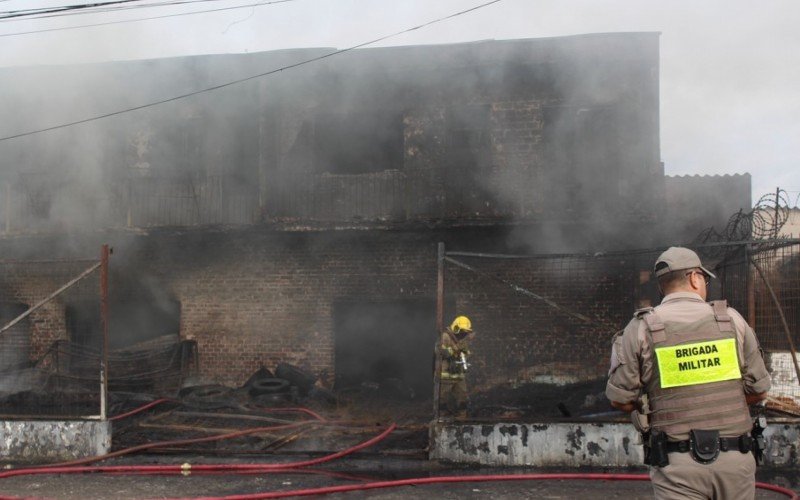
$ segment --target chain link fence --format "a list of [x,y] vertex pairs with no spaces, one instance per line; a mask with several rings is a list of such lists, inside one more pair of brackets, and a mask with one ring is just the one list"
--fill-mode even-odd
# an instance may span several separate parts
[[[103,268],[100,261],[73,260],[69,261],[36,261],[0,262],[0,281],[2,285],[2,301],[0,343],[0,399],[5,417],[17,418],[60,418],[99,417],[104,414],[104,320],[102,314],[106,289],[102,286]],[[87,357],[72,356],[70,345],[94,354]]]
[[[651,267],[664,248],[591,255],[577,254],[525,256],[450,252],[444,253],[445,319],[464,313],[472,319],[476,332],[472,345],[471,365],[467,376],[470,389],[470,418],[603,419],[615,416],[604,394],[612,336],[626,325],[637,308],[657,305],[661,300]],[[774,378],[768,406],[782,412],[800,416],[800,385],[792,364],[792,345],[797,346],[800,317],[800,239],[767,242],[738,242],[695,246],[703,261],[713,268],[719,279],[711,282],[708,300],[726,298],[755,328]]]

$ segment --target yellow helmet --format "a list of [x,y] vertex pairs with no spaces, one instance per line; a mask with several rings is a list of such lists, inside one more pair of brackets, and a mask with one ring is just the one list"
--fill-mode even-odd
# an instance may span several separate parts
[[454,332],[454,333],[458,333],[462,331],[467,332],[471,332],[472,330],[471,322],[469,318],[465,316],[457,316],[454,320],[450,326],[450,330]]

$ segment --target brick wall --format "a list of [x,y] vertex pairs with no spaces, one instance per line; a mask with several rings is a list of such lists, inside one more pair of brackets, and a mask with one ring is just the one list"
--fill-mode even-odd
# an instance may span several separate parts
[[379,302],[421,297],[435,300],[435,241],[427,236],[387,233],[260,234],[248,232],[237,234],[223,233],[194,235],[190,237],[170,236],[148,240],[143,256],[147,263],[141,272],[155,273],[181,303],[181,336],[197,340],[201,359],[201,374],[223,382],[241,383],[262,364],[270,368],[283,361],[299,365],[318,373],[334,374],[333,304],[337,300]]
[[[335,378],[335,309],[337,302],[390,304],[402,301],[420,301],[431,306],[435,303],[437,242],[445,241],[448,249],[503,252],[508,229],[486,227],[442,230],[374,231],[270,232],[260,228],[223,231],[162,231],[117,242],[111,261],[111,297],[125,293],[122,287],[148,287],[156,289],[148,297],[165,296],[180,303],[180,336],[198,341],[201,376],[223,383],[240,384],[262,364],[271,369],[279,362],[289,362],[323,375],[328,384]],[[478,333],[474,346],[472,382],[481,387],[542,379],[570,381],[601,377],[606,370],[610,337],[630,317],[638,272],[635,263],[617,258],[589,257],[518,260],[465,259],[490,278],[447,265],[445,322],[457,314],[470,315]],[[40,353],[55,339],[65,337],[64,311],[57,301],[32,320],[34,351]],[[5,289],[20,300],[35,301],[55,289],[61,280],[55,279],[8,280]],[[495,279],[503,278],[594,320],[588,325],[563,315],[541,302],[518,293]],[[431,348],[436,337],[434,315],[430,315],[430,343]],[[112,329],[111,338],[127,333]],[[41,276],[48,276],[45,268],[39,269]],[[387,333],[375,331],[376,338]]]
[[[445,240],[452,249],[467,248],[468,241],[502,239],[497,228],[454,231],[396,232],[355,231],[302,234],[242,232],[160,236],[147,239],[138,272],[155,274],[181,303],[181,337],[197,339],[203,375],[228,383],[241,383],[262,364],[270,368],[283,360],[326,375],[331,383],[334,373],[334,304],[338,301],[389,302],[410,299],[436,300],[436,242]],[[639,277],[632,264],[606,259],[569,262],[563,259],[544,262],[491,261],[478,263],[477,267],[529,289],[596,320],[590,326],[553,313],[553,309],[484,277],[448,266],[446,321],[456,313],[473,316],[479,335],[475,345],[476,376],[490,384],[530,379],[538,373],[571,374],[583,379],[600,376],[606,368],[610,337],[631,314],[634,280]],[[434,320],[431,316],[431,339],[435,338]]]
[[[92,264],[89,262],[21,262],[0,264],[0,298],[3,302],[23,305],[30,307],[37,303],[77,276]],[[79,302],[94,301],[99,304],[99,271],[94,271],[83,280],[32,313],[23,323],[30,326],[30,347],[20,346],[28,351],[29,360],[34,361],[40,358],[54,341],[68,338],[65,313],[65,305],[69,302]],[[3,325],[15,318],[8,317],[3,320]]]

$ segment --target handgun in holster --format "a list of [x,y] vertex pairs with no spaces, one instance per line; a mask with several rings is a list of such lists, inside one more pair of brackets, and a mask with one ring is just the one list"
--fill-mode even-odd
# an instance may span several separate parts
[[651,430],[642,435],[643,439],[645,457],[644,464],[657,467],[664,467],[668,465],[669,461],[667,447],[667,437],[666,433],[656,430]]
[[766,448],[766,441],[763,435],[763,433],[767,426],[766,416],[760,415],[755,418],[751,432],[752,440],[752,449],[755,459],[757,465],[762,465],[764,460],[764,452]]

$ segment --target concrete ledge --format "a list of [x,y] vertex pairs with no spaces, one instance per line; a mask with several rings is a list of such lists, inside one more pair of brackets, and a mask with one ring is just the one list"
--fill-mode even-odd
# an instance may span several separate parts
[[7,462],[35,463],[65,461],[106,454],[111,449],[111,422],[78,420],[70,421],[0,421],[0,460]]
[[[478,424],[433,422],[431,426],[429,457],[434,460],[502,466],[568,466],[625,467],[642,465],[643,452],[638,433],[630,423],[546,423],[532,424],[510,423]],[[800,463],[800,422],[793,421],[789,423],[770,423],[764,434],[767,439],[766,465],[774,468],[797,467]]]

